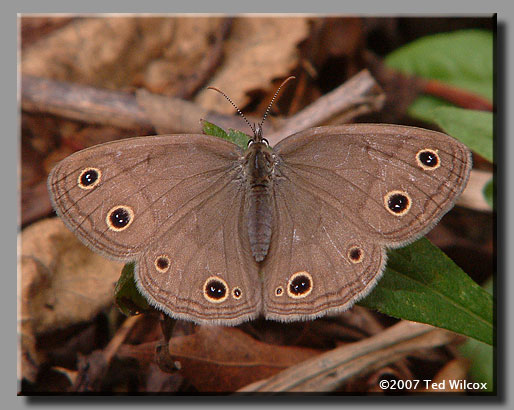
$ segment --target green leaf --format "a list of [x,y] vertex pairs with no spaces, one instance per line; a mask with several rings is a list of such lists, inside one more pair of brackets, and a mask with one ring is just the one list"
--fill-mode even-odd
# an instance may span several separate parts
[[115,301],[118,307],[125,315],[129,316],[138,314],[143,311],[151,309],[147,301],[137,288],[134,277],[134,269],[135,263],[131,262],[124,265],[120,278],[117,283],[115,289]]
[[216,125],[209,122],[205,120],[201,120],[202,124],[202,130],[205,134],[219,137],[232,142],[242,148],[246,148],[248,141],[250,138],[248,135],[240,131],[232,129],[229,129],[228,133],[224,130]]
[[[428,79],[434,79],[475,93],[491,100],[493,96],[493,35],[490,31],[478,30],[463,30],[449,33],[445,33],[424,37],[394,51],[386,57],[385,62],[388,66],[405,73],[419,76]],[[408,109],[409,115],[427,122],[434,122],[433,109],[442,106],[451,106],[451,104],[441,99],[430,96],[419,96]]]
[[450,103],[441,99],[428,95],[424,95],[420,96],[408,107],[407,112],[411,117],[416,118],[428,123],[434,123],[434,112],[436,108],[443,107],[450,107],[454,106]]
[[202,130],[204,134],[214,136],[228,140],[229,140],[229,138],[227,134],[223,129],[216,125],[205,120],[201,120],[202,126]]
[[448,84],[474,92],[491,100],[493,96],[493,35],[490,31],[480,30],[463,30],[424,37],[398,49],[388,55],[385,60],[387,65],[405,73],[412,74],[428,79],[436,79]]
[[389,252],[388,264],[384,275],[373,292],[358,304],[374,309],[391,316],[428,324],[453,331],[476,339],[492,345],[493,338],[493,298],[477,284],[438,248],[423,237],[409,246]]
[[244,149],[246,149],[248,142],[250,138],[248,135],[240,131],[232,129],[229,129],[228,136],[229,134],[230,141],[234,142],[237,145]]
[[491,393],[494,389],[493,364],[494,357],[493,346],[481,342],[474,339],[468,339],[463,345],[459,347],[459,350],[463,356],[469,359],[470,365],[468,372],[469,376],[476,382],[485,382],[487,387],[486,391]]
[[491,179],[486,184],[483,189],[483,194],[486,201],[490,206],[493,210],[494,208],[494,198],[493,200],[494,192],[494,181],[495,180]]
[[493,114],[489,112],[465,109],[454,107],[439,107],[433,111],[433,119],[444,131],[463,142],[472,150],[491,162],[493,162]]
[[[483,382],[487,383],[487,391],[490,392],[494,391],[493,363],[494,357],[493,347],[473,339],[468,339],[465,343],[459,346],[459,350],[465,358],[469,359],[470,365],[468,373],[473,380],[477,382]],[[484,288],[488,293],[492,294],[492,289],[493,281],[489,279]]]

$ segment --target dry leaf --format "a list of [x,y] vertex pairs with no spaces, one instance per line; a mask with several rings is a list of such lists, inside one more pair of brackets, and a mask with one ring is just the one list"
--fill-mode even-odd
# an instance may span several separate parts
[[204,59],[208,53],[212,40],[223,21],[223,17],[180,17],[174,19],[173,37],[163,52],[163,58],[156,60],[149,64],[144,74],[144,85],[149,91],[160,94],[175,95],[180,94],[185,81],[196,74]]
[[79,18],[24,49],[21,64],[21,73],[60,80],[113,88],[130,83],[134,73],[142,69],[148,61],[158,57],[161,53],[162,49],[172,38],[174,19],[151,17],[109,17],[107,18]]
[[57,15],[53,16],[49,15],[37,16],[24,15],[21,19],[21,24],[19,24],[22,42],[21,43],[22,48],[27,46],[41,38],[43,36],[67,24],[72,20],[71,16],[64,17],[61,15]]
[[199,326],[193,335],[176,337],[171,338],[169,342],[169,352],[181,370],[181,374],[193,384],[199,391],[220,392],[233,391],[257,380],[269,377],[283,369],[296,364],[320,353],[320,350],[291,346],[282,346],[263,343],[253,338],[237,328],[233,328],[213,326]]
[[113,303],[113,289],[123,267],[122,263],[110,261],[88,249],[64,225],[59,218],[51,218],[32,224],[21,233],[21,265],[19,283],[19,295],[20,317],[23,322],[30,323],[31,331],[35,334],[47,332],[89,320],[101,310]]
[[493,173],[489,171],[485,171],[477,169],[472,169],[469,180],[464,191],[457,201],[457,205],[463,206],[479,211],[492,212],[491,206],[486,201],[483,192],[485,186],[493,177]]
[[121,272],[122,264],[109,261],[82,245],[57,217],[35,223],[23,230],[20,236],[21,244],[18,277],[18,305],[19,363],[18,376],[20,380],[24,378],[30,381],[35,381],[39,367],[46,359],[46,353],[37,347],[38,335],[67,327],[80,322],[88,321],[113,302],[113,287]]
[[[300,41],[306,38],[309,29],[307,17],[280,18],[272,17],[235,18],[230,37],[226,40],[224,62],[211,81],[211,85],[215,86],[227,94],[238,106],[242,107],[249,101],[248,92],[270,86],[271,80],[287,76],[293,68],[298,65],[299,57],[297,46]],[[210,90],[203,90],[196,100],[205,108],[228,114],[233,112],[233,107],[225,101],[224,97],[217,93]]]

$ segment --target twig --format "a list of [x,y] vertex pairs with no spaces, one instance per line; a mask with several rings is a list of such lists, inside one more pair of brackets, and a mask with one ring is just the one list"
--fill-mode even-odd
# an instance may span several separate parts
[[452,333],[424,324],[406,321],[401,322],[374,336],[355,343],[347,344],[315,357],[283,371],[270,378],[250,384],[239,391],[244,392],[321,392],[333,391],[343,382],[351,377],[376,370],[393,362],[417,350],[439,346],[449,343],[455,337]]
[[[218,114],[205,109],[193,103],[177,98],[166,97],[150,93],[144,90],[137,91],[135,96],[129,93],[100,89],[93,87],[23,75],[21,82],[21,103],[23,111],[32,112],[47,113],[92,124],[107,125],[119,127],[123,129],[131,129],[145,127],[165,133],[200,133],[200,119],[205,119],[224,128],[239,128],[244,124],[240,118],[233,116]],[[260,119],[247,116],[250,121],[258,122]]]
[[[42,112],[95,124],[110,125],[128,129],[140,127],[153,127],[159,132],[199,132],[199,119],[205,119],[224,128],[241,128],[242,122],[240,118],[218,114],[204,109],[193,103],[177,98],[164,97],[141,90],[134,96],[128,93],[100,89],[92,87],[39,78],[25,75],[22,79],[21,86],[23,111]],[[377,84],[368,72],[364,70],[335,90],[319,99],[314,103],[284,122],[279,132],[274,132],[269,122],[264,128],[264,135],[273,144],[283,137],[306,128],[324,123],[336,116],[343,116],[343,122],[357,115],[379,109],[384,98]],[[259,119],[248,116],[249,121],[258,122]]]
[[477,94],[450,85],[437,80],[425,80],[420,78],[418,80],[423,91],[427,94],[442,98],[460,107],[468,109],[489,111],[493,111],[493,104],[485,98]]
[[106,360],[109,363],[125,340],[129,333],[134,327],[139,320],[141,319],[142,315],[135,315],[127,318],[123,323],[109,343],[103,352]]
[[144,111],[138,104],[134,96],[128,93],[104,90],[93,87],[40,78],[23,74],[21,82],[21,103],[23,111],[48,113],[63,117],[81,121],[92,124],[110,125],[128,129],[152,126]]
[[90,392],[99,391],[105,375],[106,374],[112,359],[126,338],[129,333],[140,318],[140,316],[133,316],[128,318],[118,330],[116,334],[104,350],[96,350],[86,356],[79,355],[78,360],[78,371],[73,388],[73,392]]
[[303,110],[284,121],[279,130],[270,134],[265,134],[266,139],[273,145],[285,137],[299,131],[318,125],[325,124],[337,117],[338,122],[347,122],[359,115],[379,110],[382,106],[385,100],[385,96],[380,88],[374,79],[367,70],[363,70],[336,89],[321,97]]
[[[462,108],[478,110],[493,111],[493,105],[488,99],[470,91],[451,85],[435,79],[428,80],[418,76],[405,73],[390,67],[384,64],[383,60],[369,51],[365,51],[364,56],[365,60],[374,76],[387,90],[389,89],[391,95],[387,95],[392,104],[401,105],[406,110],[405,102],[409,105],[419,92],[441,98]],[[399,91],[397,83],[402,88],[408,89],[415,92],[409,94],[407,100],[398,104],[398,97],[406,98]]]

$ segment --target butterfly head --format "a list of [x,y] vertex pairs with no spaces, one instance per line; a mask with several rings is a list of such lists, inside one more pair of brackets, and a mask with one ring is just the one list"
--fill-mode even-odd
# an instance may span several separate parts
[[253,144],[258,143],[263,144],[267,147],[269,147],[269,143],[264,137],[263,139],[263,134],[262,123],[258,124],[254,124],[252,128],[254,135],[248,142],[248,147],[249,147]]

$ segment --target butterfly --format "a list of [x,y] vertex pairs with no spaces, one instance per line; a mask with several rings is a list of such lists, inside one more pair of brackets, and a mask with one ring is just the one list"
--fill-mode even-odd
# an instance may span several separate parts
[[138,288],[151,304],[172,317],[208,324],[236,325],[259,316],[284,322],[309,319],[346,310],[370,292],[383,273],[386,263],[386,249],[405,245],[428,232],[452,206],[466,185],[472,164],[471,155],[466,146],[443,133],[407,126],[381,124],[357,124],[311,128],[287,137],[273,147],[262,137],[262,122],[253,128],[254,134],[245,150],[231,142],[209,135],[166,135],[133,138],[106,143],[77,152],[60,162],[49,175],[48,187],[54,208],[69,228],[89,247],[113,259],[136,262],[135,277]]

